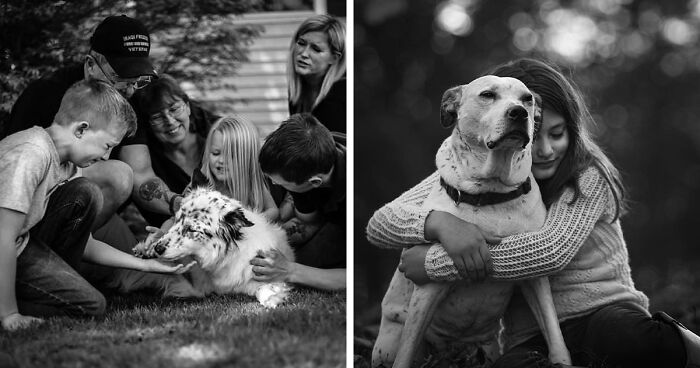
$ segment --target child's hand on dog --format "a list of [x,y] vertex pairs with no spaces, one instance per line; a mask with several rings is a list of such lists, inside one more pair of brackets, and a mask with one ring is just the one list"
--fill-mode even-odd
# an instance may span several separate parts
[[492,273],[492,264],[490,252],[487,246],[500,243],[501,239],[484,232],[477,226],[468,222],[464,221],[449,213],[440,211],[432,211],[426,219],[425,228],[426,239],[436,240],[441,244],[453,261],[461,277],[473,281],[482,281]]
[[146,243],[150,245],[159,239],[164,235],[164,231],[159,228],[151,226],[146,226],[145,229],[149,234],[146,240]]
[[164,231],[156,227],[146,226],[145,229],[149,234],[145,241],[139,243],[132,249],[132,253],[136,256],[140,258],[155,258],[158,256],[155,250],[155,242],[159,239],[165,234]]
[[197,262],[193,261],[187,264],[188,265],[178,263],[155,259],[144,259],[145,267],[144,271],[149,272],[169,274],[182,274],[190,270]]

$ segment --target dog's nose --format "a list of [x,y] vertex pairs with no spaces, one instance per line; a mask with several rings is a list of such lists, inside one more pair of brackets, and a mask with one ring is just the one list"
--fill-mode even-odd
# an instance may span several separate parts
[[161,244],[157,244],[155,248],[155,252],[159,255],[160,255],[165,252],[166,248],[166,247]]
[[507,115],[508,119],[514,122],[526,122],[528,117],[528,113],[526,109],[524,107],[520,106],[513,106],[507,111]]

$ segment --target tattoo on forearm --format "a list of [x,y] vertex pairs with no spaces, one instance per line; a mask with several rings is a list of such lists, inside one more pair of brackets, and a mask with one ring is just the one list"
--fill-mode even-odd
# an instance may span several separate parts
[[139,195],[142,199],[146,201],[150,201],[154,199],[166,199],[165,186],[161,179],[156,178],[143,183],[139,188]]

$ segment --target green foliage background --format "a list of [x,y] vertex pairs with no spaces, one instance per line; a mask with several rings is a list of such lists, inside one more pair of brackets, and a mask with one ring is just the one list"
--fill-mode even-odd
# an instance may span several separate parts
[[147,26],[156,47],[152,47],[151,56],[159,73],[168,73],[182,80],[187,80],[197,84],[216,83],[216,78],[221,75],[229,75],[235,71],[241,60],[245,60],[245,47],[261,30],[253,26],[236,26],[231,23],[232,16],[265,7],[265,0],[144,0],[135,1],[113,0],[73,1],[19,0],[5,0],[0,3],[0,128],[7,119],[13,103],[29,82],[62,67],[82,60],[89,48],[89,38],[97,24],[107,16],[115,14],[126,14],[140,20]]

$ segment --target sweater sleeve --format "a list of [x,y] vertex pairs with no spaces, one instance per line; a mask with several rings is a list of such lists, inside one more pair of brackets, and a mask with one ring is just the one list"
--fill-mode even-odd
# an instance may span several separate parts
[[[588,237],[597,222],[605,218],[610,220],[614,211],[614,203],[611,190],[606,180],[596,168],[592,167],[583,172],[578,181],[582,193],[575,202],[571,202],[574,196],[574,188],[567,188],[560,197],[548,210],[546,219],[542,228],[538,231],[513,235],[503,239],[501,243],[491,248],[491,253],[493,264],[493,277],[497,279],[519,280],[552,274],[562,269],[569,263]],[[430,248],[426,257],[425,265],[429,278],[436,281],[452,281],[460,278],[452,260],[441,246],[435,245]]]
[[424,234],[425,221],[430,211],[429,209],[423,208],[423,203],[429,195],[432,187],[439,179],[437,171],[393,201],[385,205],[375,212],[369,221],[366,229],[367,239],[376,246],[386,248],[402,248],[417,245],[429,244],[430,242],[425,239]]

